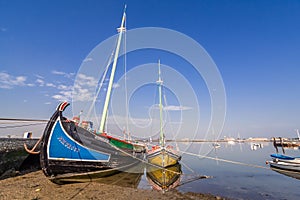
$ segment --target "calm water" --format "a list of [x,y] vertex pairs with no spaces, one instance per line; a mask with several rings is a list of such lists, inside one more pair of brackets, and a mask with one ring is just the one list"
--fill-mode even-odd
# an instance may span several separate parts
[[[184,154],[181,162],[183,174],[181,177],[181,185],[176,189],[185,192],[192,192],[209,193],[235,199],[299,199],[300,193],[299,187],[300,185],[300,180],[295,179],[278,173],[273,171],[265,164],[266,160],[270,160],[269,154],[275,153],[275,149],[271,143],[262,143],[263,148],[257,148],[257,150],[251,150],[251,146],[250,143],[237,143],[234,145],[230,145],[226,143],[221,143],[221,147],[216,150],[212,149],[211,144],[199,143],[195,143],[191,144],[180,144],[180,149],[193,153],[199,153],[213,158],[217,158],[260,166],[267,167],[267,169],[250,166],[246,166],[218,161],[205,158],[197,158],[197,157]],[[139,183],[139,188],[147,189],[151,189],[151,186],[144,175]],[[196,180],[197,181],[188,182],[188,180],[197,174],[212,176],[212,178]],[[300,155],[300,150],[292,150],[286,149],[286,155]]]

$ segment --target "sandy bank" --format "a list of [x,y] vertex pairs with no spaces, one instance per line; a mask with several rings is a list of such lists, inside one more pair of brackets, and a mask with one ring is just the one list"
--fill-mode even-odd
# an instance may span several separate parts
[[223,199],[209,194],[181,193],[175,190],[167,192],[164,194],[158,191],[144,190],[126,187],[122,187],[115,185],[109,185],[93,182],[62,185],[58,185],[51,182],[45,177],[41,170],[29,173],[24,175],[6,179],[0,181],[0,199],[46,199],[44,200],[51,199],[106,199],[104,200],[113,199],[132,199],[130,200],[138,199],[187,199]]

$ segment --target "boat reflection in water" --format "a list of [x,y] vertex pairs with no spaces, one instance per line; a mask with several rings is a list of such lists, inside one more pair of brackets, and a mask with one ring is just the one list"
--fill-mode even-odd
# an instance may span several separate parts
[[181,164],[177,163],[177,164],[165,168],[153,166],[154,165],[148,165],[147,168],[146,176],[148,181],[152,187],[153,189],[161,191],[167,191],[171,189],[175,188],[179,185],[182,172],[181,169]]
[[67,174],[50,178],[52,182],[54,182],[58,184],[81,183],[86,182],[94,182],[106,184],[111,185],[117,185],[122,187],[126,187],[137,188],[140,182],[141,178],[144,173],[144,165],[141,163],[131,168],[125,170],[127,171],[118,171],[110,169],[108,170],[101,170],[97,171],[78,174],[74,175],[74,174],[70,175]]
[[277,167],[271,167],[273,166],[269,167],[274,171],[278,172],[279,173],[293,178],[298,179],[300,180],[300,172],[298,171],[285,170],[276,168]]

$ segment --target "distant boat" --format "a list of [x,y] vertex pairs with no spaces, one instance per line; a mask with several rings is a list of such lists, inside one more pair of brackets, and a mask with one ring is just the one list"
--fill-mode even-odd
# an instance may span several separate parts
[[[119,34],[108,86],[103,110],[100,128],[98,132],[91,130],[87,126],[92,123],[88,121],[83,122],[80,127],[78,122],[70,120],[63,116],[63,112],[69,104],[68,102],[64,102],[59,105],[49,121],[40,140],[40,161],[42,169],[45,175],[49,177],[54,181],[61,178],[72,177],[78,181],[78,177],[92,177],[90,176],[100,177],[101,174],[106,176],[117,172],[126,170],[139,163],[144,156],[143,153],[145,152],[146,146],[137,142],[120,139],[107,134],[104,129],[106,123],[107,113],[117,62],[122,34],[125,29],[124,25],[125,17],[125,10],[124,12],[119,30]],[[30,150],[28,150],[25,145],[25,149],[32,153],[37,153]]]
[[213,145],[212,146],[217,149],[218,148],[222,147],[221,146],[220,143],[215,142],[211,144]]
[[265,163],[269,164],[271,169],[278,172],[295,178],[300,179],[300,157],[293,157],[280,154],[271,154],[272,159],[273,157],[272,161],[268,161]]
[[166,168],[161,168],[148,165],[146,175],[148,181],[152,187],[153,189],[161,191],[167,191],[171,189],[176,188],[180,183],[180,178],[182,173],[181,170],[181,166],[178,162],[176,165],[170,166]]
[[214,142],[212,144],[213,148],[215,148],[216,149],[221,147],[220,143],[217,142],[215,138],[215,135],[214,128],[212,128],[212,133],[214,138]]
[[159,100],[160,120],[160,136],[159,143],[161,144],[152,147],[152,149],[148,150],[147,155],[147,159],[149,163],[153,164],[158,166],[165,167],[171,166],[177,164],[181,157],[178,151],[177,151],[171,146],[166,146],[165,138],[163,130],[163,115],[162,94],[162,86],[163,82],[161,78],[160,64],[160,60],[158,64],[159,72],[159,77],[157,82],[159,91]]
[[256,150],[260,148],[263,148],[263,144],[259,143],[260,144],[256,143],[250,143],[250,146],[251,150],[255,151]]

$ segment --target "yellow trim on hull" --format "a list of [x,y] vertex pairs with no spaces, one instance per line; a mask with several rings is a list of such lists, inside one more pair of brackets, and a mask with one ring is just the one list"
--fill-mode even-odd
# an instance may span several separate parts
[[[149,154],[148,157],[148,162],[155,165],[163,167],[166,167],[174,165],[177,163],[178,163],[178,158],[176,158],[173,156],[171,156],[169,152],[164,150],[160,150],[159,152],[154,152],[152,156],[152,154]],[[155,154],[157,154],[158,155],[153,155]]]

